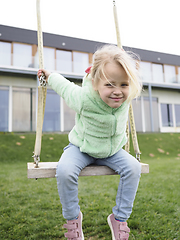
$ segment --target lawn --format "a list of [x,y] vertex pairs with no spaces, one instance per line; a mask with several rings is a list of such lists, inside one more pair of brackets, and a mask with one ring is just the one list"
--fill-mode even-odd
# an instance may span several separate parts
[[[64,239],[64,230],[62,226],[65,222],[61,213],[61,205],[59,201],[56,184],[56,179],[27,179],[27,162],[34,160],[31,158],[34,146],[35,134],[2,134],[0,136],[0,239],[31,239],[36,240],[53,239]],[[162,134],[138,134],[139,143],[142,154],[141,158],[142,162],[149,163],[150,167],[150,174],[142,174],[140,183],[134,205],[133,212],[128,222],[131,231],[129,239],[146,240],[160,239],[167,240],[180,240],[180,234],[179,230],[180,222],[180,134],[175,134],[166,133]],[[100,239],[111,240],[111,235],[110,230],[106,220],[107,216],[110,214],[115,203],[115,198],[119,180],[119,176],[101,176],[97,177],[79,177],[79,196],[81,209],[84,215],[83,228],[85,240],[95,240]],[[68,142],[67,135],[57,134],[44,134],[42,144],[41,161],[58,161],[64,147]]]

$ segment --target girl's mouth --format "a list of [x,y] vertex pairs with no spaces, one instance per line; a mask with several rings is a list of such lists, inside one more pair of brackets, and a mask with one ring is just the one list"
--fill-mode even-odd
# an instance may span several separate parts
[[115,101],[119,101],[123,98],[122,97],[118,97],[116,98],[110,98]]

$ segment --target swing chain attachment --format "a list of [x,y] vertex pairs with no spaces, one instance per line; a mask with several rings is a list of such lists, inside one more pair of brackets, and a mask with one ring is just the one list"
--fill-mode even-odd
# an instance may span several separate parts
[[39,79],[40,85],[41,86],[46,86],[46,82],[45,78],[46,78],[44,74],[45,73],[42,73]]
[[140,154],[142,153],[136,153],[136,158],[140,163]]
[[[32,156],[34,159],[35,168],[38,168],[39,167],[38,164],[40,161],[40,156],[38,155],[33,154],[35,155]],[[33,151],[33,153],[34,153],[34,152]]]

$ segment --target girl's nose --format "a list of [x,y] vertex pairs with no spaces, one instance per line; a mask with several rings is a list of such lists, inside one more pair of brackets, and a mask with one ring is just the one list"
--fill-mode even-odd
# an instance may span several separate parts
[[122,92],[120,88],[116,88],[113,93],[113,94],[118,95],[120,95]]

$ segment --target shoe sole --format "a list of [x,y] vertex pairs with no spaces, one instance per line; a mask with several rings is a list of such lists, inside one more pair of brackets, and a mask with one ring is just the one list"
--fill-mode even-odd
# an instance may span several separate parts
[[116,240],[114,235],[113,228],[111,223],[110,216],[108,216],[107,221],[109,226],[111,230],[112,238],[112,240]]
[[[82,212],[80,212],[81,216],[81,225],[82,227],[83,216]],[[82,240],[84,240],[84,236],[83,231],[81,226],[82,238]]]

